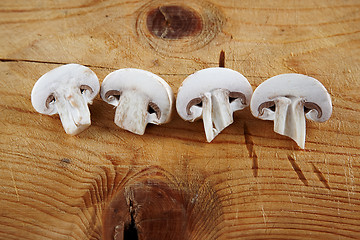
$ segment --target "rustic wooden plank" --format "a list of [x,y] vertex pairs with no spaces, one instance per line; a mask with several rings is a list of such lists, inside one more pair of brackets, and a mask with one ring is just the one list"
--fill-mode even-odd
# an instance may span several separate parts
[[[134,239],[135,234],[140,239],[254,239],[262,238],[291,239],[359,239],[360,233],[360,96],[360,8],[359,1],[279,1],[275,2],[251,1],[159,1],[21,1],[2,0],[0,4],[0,196],[0,239]],[[254,89],[268,77],[291,71],[316,77],[330,92],[333,102],[333,115],[327,123],[307,122],[306,150],[300,150],[292,140],[273,132],[272,122],[255,119],[248,109],[235,113],[234,122],[210,143],[206,143],[202,122],[188,123],[175,114],[171,122],[162,126],[148,126],[145,136],[138,136],[120,129],[113,123],[114,109],[97,97],[91,107],[92,126],[74,138],[65,134],[58,117],[40,115],[31,107],[30,94],[34,83],[44,73],[60,65],[73,62],[89,66],[103,80],[108,73],[119,68],[134,67],[152,71],[167,80],[175,93],[186,76],[200,69],[221,65],[240,71],[247,77]],[[160,25],[169,12],[164,6],[177,6],[185,16],[186,25]],[[151,22],[147,23],[149,13],[153,14]]]

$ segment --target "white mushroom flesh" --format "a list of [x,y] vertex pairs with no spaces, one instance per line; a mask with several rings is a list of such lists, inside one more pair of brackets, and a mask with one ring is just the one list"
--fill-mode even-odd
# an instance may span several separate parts
[[280,97],[274,100],[276,108],[275,112],[274,125],[274,131],[282,135],[287,136],[291,138],[303,149],[305,145],[306,125],[305,116],[304,112],[303,99],[296,97]]
[[108,103],[116,107],[116,109],[114,121],[117,126],[136,134],[143,135],[148,123],[159,125],[170,121],[174,98],[173,92],[168,84],[160,77],[150,72],[144,70],[131,68],[126,68],[115,71],[109,74],[102,83],[101,92],[102,99]]
[[205,92],[202,98],[202,110],[203,112],[202,117],[205,131],[206,135],[207,141],[210,142],[224,129],[228,126],[233,123],[233,112],[230,106],[229,101],[229,92],[223,89],[217,89],[210,92]]
[[130,90],[128,91],[124,91],[121,95],[121,100],[116,108],[115,116],[114,121],[116,125],[124,129],[137,134],[142,135],[144,134],[148,121],[147,116],[148,118],[148,106],[150,101],[148,97],[144,95],[138,93],[134,90]]
[[78,64],[67,64],[54,69],[43,75],[34,85],[31,95],[32,104],[37,111],[43,114],[52,115],[58,113],[60,117],[63,126],[66,133],[72,135],[76,135],[91,125],[90,114],[88,104],[91,104],[93,99],[98,93],[100,89],[100,85],[97,77],[93,71],[86,67]]
[[75,135],[81,132],[85,129],[91,125],[90,114],[87,98],[82,94],[77,86],[72,86],[68,88],[64,87],[59,88],[54,95],[55,101],[50,104],[54,104],[60,117],[63,126],[66,133],[71,135]]
[[[183,83],[179,90],[176,106],[179,114],[184,120],[193,121],[202,118],[207,141],[210,142],[224,129],[228,126],[233,123],[233,112],[244,108],[248,106],[252,91],[251,87],[246,78],[239,73],[230,69],[222,68],[207,68],[199,71],[189,76]],[[234,96],[234,101],[230,101],[231,96]]]
[[320,82],[313,78],[299,74],[282,74],[269,79],[260,85],[254,92],[251,102],[251,110],[253,115],[264,120],[274,120],[274,132],[287,136],[294,140],[300,148],[305,149],[306,125],[306,118],[319,122],[326,121],[331,115],[332,109],[330,96]]

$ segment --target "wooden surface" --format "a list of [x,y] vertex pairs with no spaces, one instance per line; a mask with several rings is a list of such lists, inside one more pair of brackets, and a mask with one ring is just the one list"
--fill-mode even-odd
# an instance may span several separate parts
[[[360,7],[360,1],[286,1],[223,0],[199,1],[182,0],[160,1],[105,1],[91,0],[73,1],[1,0],[0,6],[0,239],[360,239]],[[333,115],[327,123],[307,122],[306,150],[300,150],[292,140],[274,133],[272,122],[255,119],[248,109],[235,113],[234,122],[210,143],[206,143],[202,122],[188,123],[175,114],[173,121],[163,126],[148,126],[145,135],[138,136],[120,129],[113,122],[115,109],[97,97],[91,107],[92,126],[76,137],[65,135],[58,116],[47,116],[36,113],[30,102],[30,94],[35,81],[47,71],[66,63],[79,63],[90,67],[102,81],[107,74],[119,68],[132,67],[151,71],[167,80],[175,93],[186,76],[202,68],[218,66],[220,64],[243,73],[254,88],[273,75],[291,72],[306,74],[316,78],[328,89],[333,101]]]

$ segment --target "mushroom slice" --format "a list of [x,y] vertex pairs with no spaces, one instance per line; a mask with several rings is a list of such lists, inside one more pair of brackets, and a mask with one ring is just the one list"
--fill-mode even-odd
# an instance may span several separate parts
[[174,95],[169,85],[160,77],[150,72],[144,70],[131,68],[116,70],[105,77],[101,87],[101,96],[104,101],[116,107],[114,123],[120,127],[136,134],[143,135],[146,127],[148,123],[159,125],[169,122],[171,117],[174,99]]
[[316,122],[324,122],[330,118],[332,111],[332,105],[330,96],[324,86],[317,80],[308,76],[300,74],[291,73],[289,74],[283,74],[272,77],[261,84],[257,87],[253,94],[250,105],[252,114],[256,117],[265,120],[274,120],[274,131],[282,135],[290,137],[297,143],[300,148],[304,149],[305,145],[306,125],[305,117]]
[[178,113],[184,120],[192,122],[202,117],[207,141],[210,142],[225,128],[233,122],[233,112],[243,109],[249,105],[252,92],[251,86],[246,78],[238,72],[231,69],[216,67],[201,70],[187,77],[182,84],[178,92],[176,104],[176,108]]
[[92,104],[92,101],[99,92],[100,88],[99,80],[94,72],[87,67],[77,64],[67,64],[54,69],[48,72],[38,79],[32,90],[31,97],[32,104],[37,112],[48,115],[59,114],[62,124],[66,133],[71,135],[75,135],[81,132],[91,125],[90,112],[88,107],[88,103]]

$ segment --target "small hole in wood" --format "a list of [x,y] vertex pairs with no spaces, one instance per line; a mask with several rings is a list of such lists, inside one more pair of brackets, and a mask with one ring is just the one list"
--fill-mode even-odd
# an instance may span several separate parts
[[67,158],[64,158],[60,160],[63,164],[64,163],[70,164],[71,162],[71,160]]

